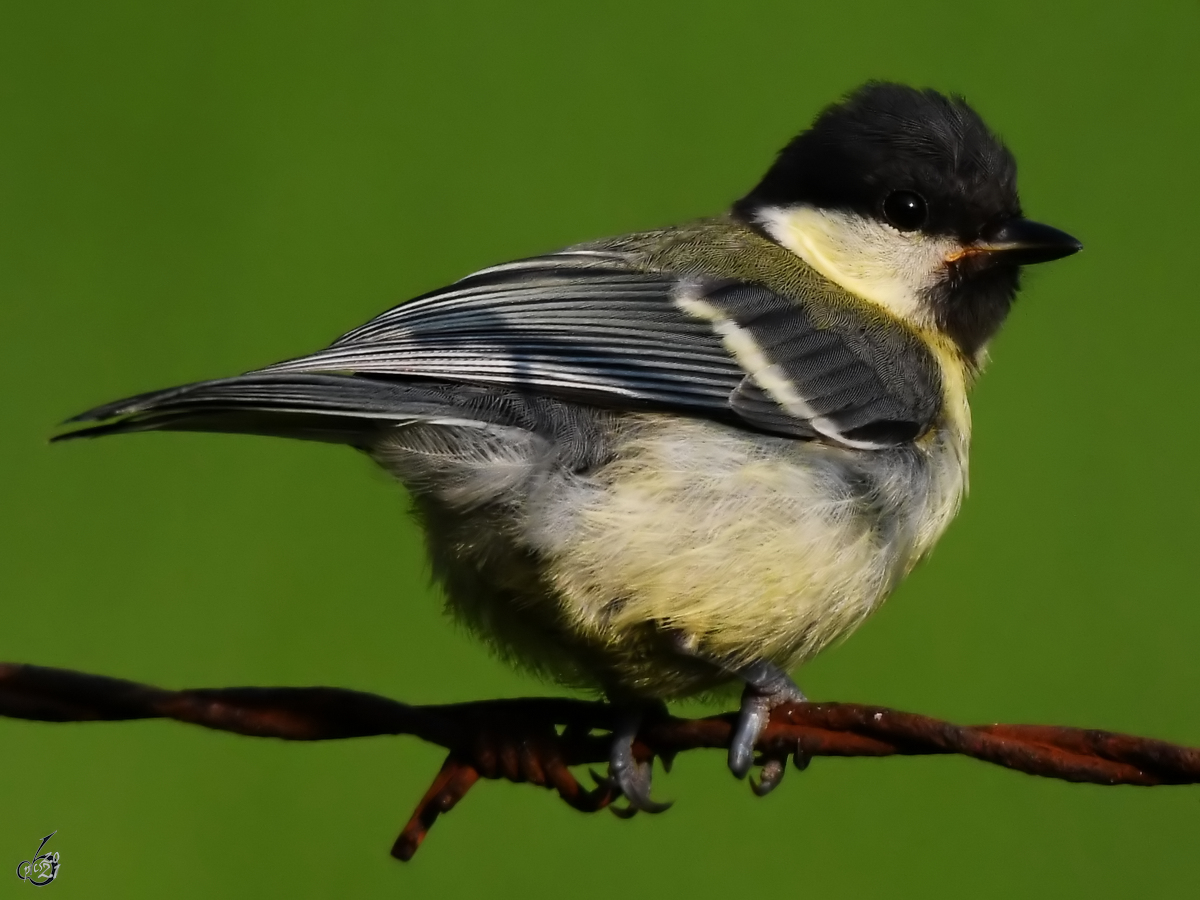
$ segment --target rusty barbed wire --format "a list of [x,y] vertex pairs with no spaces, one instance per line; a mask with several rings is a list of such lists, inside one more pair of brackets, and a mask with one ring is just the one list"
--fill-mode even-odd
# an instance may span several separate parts
[[[377,695],[334,687],[284,688],[243,687],[173,691],[119,679],[54,668],[0,663],[0,716],[62,722],[166,718],[245,735],[293,740],[326,740],[378,735],[411,735],[449,750],[445,762],[392,848],[393,857],[410,860],[440,814],[450,811],[480,778],[528,783],[555,790],[564,802],[586,813],[612,806],[621,795],[602,778],[594,789],[584,788],[569,767],[607,761],[609,738],[593,733],[617,725],[616,711],[601,702],[552,698],[529,698],[414,706]],[[844,703],[802,703],[776,708],[758,746],[762,760],[778,768],[791,755],[803,767],[811,757],[960,754],[1033,775],[1105,785],[1200,784],[1200,750],[1151,739],[1103,731],[1056,726],[1002,725],[963,726],[890,708]],[[634,755],[643,761],[659,756],[667,766],[678,753],[697,748],[728,748],[735,715],[725,714],[695,720],[666,716],[646,723],[634,744]]]

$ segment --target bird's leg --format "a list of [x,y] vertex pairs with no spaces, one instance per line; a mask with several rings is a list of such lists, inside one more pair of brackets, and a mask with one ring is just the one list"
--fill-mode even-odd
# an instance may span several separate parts
[[[699,642],[681,634],[676,636],[676,647],[682,653],[695,659],[702,659],[730,675],[740,678],[745,684],[738,717],[728,752],[728,766],[736,777],[745,778],[754,764],[754,748],[768,722],[771,710],[784,703],[807,701],[805,696],[784,670],[766,660],[759,660],[746,664],[740,664],[706,654],[700,648]],[[764,796],[779,784],[784,774],[786,758],[765,758],[760,782],[751,781],[751,787],[757,795]],[[793,758],[798,769],[807,768],[810,757],[797,748]]]
[[666,716],[666,707],[663,703],[652,704],[640,703],[627,706],[612,734],[608,781],[621,791],[627,799],[627,806],[623,808],[611,807],[616,814],[623,817],[631,816],[640,811],[648,813],[660,813],[669,808],[672,804],[653,801],[650,796],[652,776],[652,761],[642,762],[636,759],[633,753],[633,744],[640,727],[648,716]]
[[[737,778],[745,778],[754,764],[754,747],[766,726],[772,709],[785,703],[806,701],[806,697],[787,674],[777,666],[763,659],[733,670],[745,683],[739,714],[729,749],[728,766]],[[764,767],[761,781],[753,786],[756,794],[764,795],[774,788],[782,778],[784,760],[768,760]],[[807,764],[807,759],[796,753],[796,765],[802,769]]]

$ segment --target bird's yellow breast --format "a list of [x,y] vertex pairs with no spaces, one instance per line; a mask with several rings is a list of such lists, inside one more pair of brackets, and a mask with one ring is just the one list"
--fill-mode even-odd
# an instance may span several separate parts
[[[593,643],[618,649],[648,627],[674,636],[689,651],[733,665],[764,657],[785,666],[796,665],[860,624],[936,541],[956,511],[966,482],[965,438],[949,423],[919,445],[884,451],[860,451],[750,434],[709,422],[649,415],[632,417],[615,459],[591,476],[573,497],[560,493],[542,520],[555,523],[555,534],[545,536],[550,579],[565,615]],[[694,691],[689,670],[680,668],[672,653],[621,656],[621,679],[628,689],[651,688],[660,695]]]

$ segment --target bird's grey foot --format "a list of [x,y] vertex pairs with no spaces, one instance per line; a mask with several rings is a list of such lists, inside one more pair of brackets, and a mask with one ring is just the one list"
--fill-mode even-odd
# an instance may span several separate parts
[[[768,722],[771,711],[776,707],[785,703],[806,701],[806,697],[784,671],[769,662],[759,661],[737,671],[746,682],[738,717],[729,749],[728,764],[735,777],[742,778],[747,776],[755,762],[754,748]],[[785,759],[767,758],[764,762],[760,781],[751,785],[755,793],[762,796],[774,789],[783,777]],[[807,765],[808,758],[797,751],[795,764],[802,769]]]
[[[757,782],[752,776],[749,780],[752,791],[755,795],[761,797],[765,796],[775,789],[781,782],[785,773],[786,759],[786,754],[782,756],[761,757],[754,761],[762,766],[760,776]],[[801,771],[807,768],[812,759],[811,755],[798,746],[793,752],[793,759],[796,768]]]
[[[671,803],[658,802],[651,799],[652,761],[641,762],[634,756],[633,747],[637,733],[647,714],[646,709],[642,708],[623,717],[613,732],[613,740],[610,752],[608,783],[621,792],[627,799],[626,807],[610,807],[615,814],[623,818],[631,817],[638,812],[661,813],[670,807]],[[651,713],[660,715],[665,714],[665,708],[655,707]]]

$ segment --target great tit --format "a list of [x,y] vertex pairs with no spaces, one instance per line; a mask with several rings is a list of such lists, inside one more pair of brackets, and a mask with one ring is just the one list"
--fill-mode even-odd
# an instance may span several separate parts
[[[609,778],[635,811],[665,808],[650,797],[650,768],[631,754],[637,728],[666,701],[742,682],[744,689],[728,765],[741,778],[752,768],[754,746],[774,705],[804,697],[786,673],[862,623],[934,544],[955,515],[966,488],[970,419],[967,396],[1017,292],[1022,266],[1066,257],[1082,246],[1066,233],[1022,218],[1013,155],[961,97],[873,81],[828,108],[782,150],[760,183],[721,216],[598,241],[485,269],[387,311],[317,352],[241,375],[147,393],[92,409],[69,421],[91,423],[60,438],[158,430],[237,432],[343,443],[367,453],[409,490],[448,609],[508,659],[568,685],[597,689],[627,713],[613,736]],[[775,765],[758,788],[769,790],[783,772]]]

